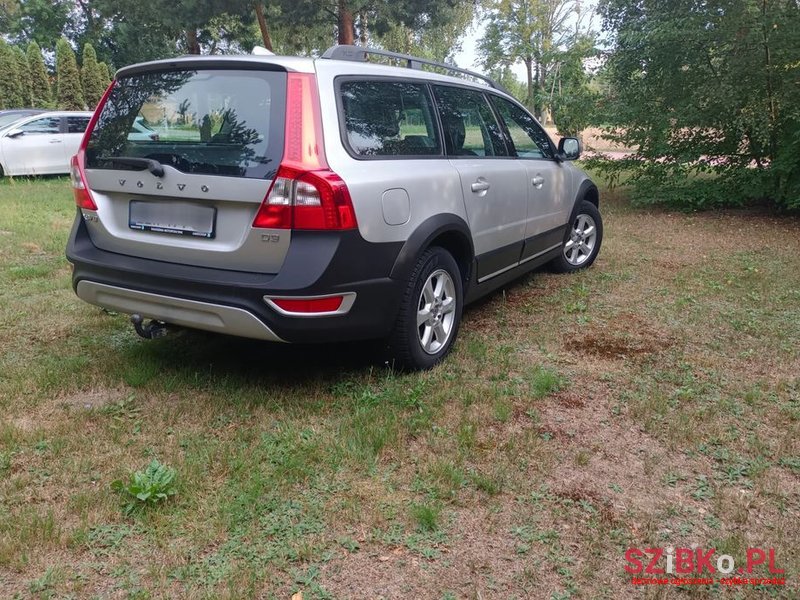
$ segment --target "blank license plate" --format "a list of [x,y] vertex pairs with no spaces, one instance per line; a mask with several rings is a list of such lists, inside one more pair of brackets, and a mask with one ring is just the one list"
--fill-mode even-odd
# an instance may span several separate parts
[[202,205],[182,202],[149,202],[132,200],[129,205],[129,227],[132,229],[179,235],[185,235],[210,239],[214,238],[215,232],[216,208]]

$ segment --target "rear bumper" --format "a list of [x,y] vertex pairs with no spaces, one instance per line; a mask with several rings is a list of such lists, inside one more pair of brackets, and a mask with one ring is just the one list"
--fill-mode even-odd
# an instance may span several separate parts
[[[402,244],[374,244],[366,242],[357,231],[339,232],[293,232],[291,245],[280,273],[273,275],[200,267],[139,258],[101,250],[94,246],[79,213],[67,246],[67,257],[73,266],[72,284],[79,297],[90,303],[127,314],[133,313],[181,326],[264,340],[304,343],[382,338],[390,333],[399,308],[402,284],[389,276]],[[327,316],[301,317],[282,314],[264,300],[264,296],[316,296],[339,293],[356,295],[347,313]]]
[[283,341],[268,327],[249,312],[240,308],[144,292],[133,289],[107,285],[84,279],[77,283],[76,292],[81,299],[89,303],[128,314],[138,314],[175,325],[197,328],[227,334],[278,342]]

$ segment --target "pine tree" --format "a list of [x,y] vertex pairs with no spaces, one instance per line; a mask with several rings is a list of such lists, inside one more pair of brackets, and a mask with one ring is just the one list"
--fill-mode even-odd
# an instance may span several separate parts
[[22,106],[27,107],[31,107],[31,86],[29,76],[28,78],[29,67],[26,56],[22,49],[16,46],[12,47],[13,56],[16,62],[18,78],[21,86],[19,87],[22,98]]
[[69,43],[65,38],[60,38],[56,45],[57,104],[60,109],[67,110],[83,110],[85,106],[77,64],[75,55]]
[[17,60],[15,54],[6,42],[0,37],[0,109],[9,108],[18,108],[23,106],[24,101]]
[[31,93],[31,106],[38,108],[50,108],[52,105],[51,91],[49,79],[40,48],[36,42],[33,41],[28,44],[27,53]]
[[100,74],[100,77],[105,87],[108,87],[111,81],[112,77],[111,72],[108,66],[105,62],[99,62],[98,65],[98,70]]
[[95,49],[88,43],[84,46],[82,58],[81,78],[84,96],[86,102],[90,109],[93,109],[99,102],[105,89],[105,78],[98,64]]

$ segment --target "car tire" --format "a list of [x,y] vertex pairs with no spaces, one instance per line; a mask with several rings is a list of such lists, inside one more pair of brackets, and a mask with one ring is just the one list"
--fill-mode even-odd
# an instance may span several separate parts
[[422,370],[432,368],[448,354],[456,339],[461,320],[463,304],[463,283],[457,263],[448,251],[440,247],[432,247],[425,251],[418,259],[406,285],[396,323],[389,339],[389,344],[393,366],[401,370]]
[[565,235],[565,238],[558,256],[551,261],[550,265],[552,270],[559,273],[567,273],[577,271],[591,266],[598,254],[602,243],[603,235],[603,224],[601,215],[597,207],[589,201],[582,200],[577,212]]

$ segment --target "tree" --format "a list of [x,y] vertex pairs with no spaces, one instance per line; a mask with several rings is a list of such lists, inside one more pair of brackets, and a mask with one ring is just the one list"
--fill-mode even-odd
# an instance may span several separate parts
[[51,105],[51,92],[49,79],[40,48],[35,41],[31,41],[28,45],[27,52],[27,59],[31,93],[31,106],[38,108],[49,108]]
[[547,83],[549,90],[548,104],[552,111],[552,118],[557,127],[559,135],[570,137],[579,136],[581,131],[588,127],[596,117],[598,100],[598,93],[592,89],[592,78],[585,65],[586,60],[596,55],[594,37],[589,35],[578,37],[568,49],[559,53],[558,59]]
[[80,76],[77,65],[75,55],[68,41],[63,37],[58,40],[56,47],[57,106],[61,109],[66,110],[84,110],[85,103],[81,87]]
[[35,39],[42,47],[51,47],[59,37],[66,37],[74,48],[83,48],[87,42],[95,49],[97,60],[120,66],[188,53],[235,53],[249,50],[256,42],[284,54],[317,54],[337,41],[381,44],[393,28],[400,27],[397,39],[410,40],[414,48],[434,57],[450,57],[462,30],[455,25],[462,14],[469,13],[477,0],[174,0],[168,3],[142,2],[138,0],[0,0],[0,29],[9,40],[28,42]]
[[82,59],[81,72],[81,80],[84,98],[89,108],[93,109],[99,102],[105,90],[107,83],[105,73],[101,73],[94,49],[91,44],[84,44]]
[[18,46],[13,46],[11,49],[16,64],[19,83],[19,90],[22,100],[22,106],[31,107],[31,89],[30,80],[28,76],[29,67],[25,53]]
[[523,103],[527,93],[526,84],[519,80],[508,65],[504,65],[489,70],[488,74],[491,78],[505,89],[509,93]]
[[612,173],[624,168],[633,170],[634,197],[641,201],[666,201],[690,208],[738,204],[750,199],[769,198],[779,206],[800,208],[800,103],[796,100],[800,79],[800,5],[796,2],[772,2],[765,0],[674,0],[667,2],[648,0],[632,3],[625,0],[605,0],[600,4],[605,27],[614,36],[605,74],[609,84],[607,119],[613,126],[609,137],[637,150],[632,158],[610,168]]
[[478,50],[487,69],[521,62],[525,65],[527,91],[525,103],[540,120],[546,120],[546,111],[549,107],[547,84],[553,70],[560,60],[560,54],[570,46],[580,34],[585,32],[584,20],[588,13],[583,9],[579,0],[487,0],[485,4],[488,14],[485,36],[479,40]]
[[[472,21],[475,4],[472,0],[463,0],[438,9],[436,22],[413,23],[408,25],[402,21],[391,25],[385,34],[377,36],[380,45],[390,50],[427,58],[441,62],[452,62],[454,54],[460,50],[460,41]],[[360,36],[366,45],[367,37],[364,25],[366,13],[362,13],[359,17]]]
[[260,0],[256,0],[255,5],[255,11],[264,48],[273,52],[273,47],[270,33],[264,10],[264,6]]
[[423,31],[446,25],[458,9],[466,4],[475,5],[473,0],[281,0],[281,19],[283,23],[300,23],[315,29],[321,26],[334,33],[336,37],[325,36],[329,41],[322,41],[323,47],[330,45],[335,39],[340,44],[353,44],[357,38],[363,45],[368,44],[371,36],[381,40],[393,27],[402,26],[411,31],[412,39]]
[[13,108],[23,107],[25,103],[17,59],[13,50],[1,37],[0,40],[0,109]]
[[8,33],[11,39],[18,42],[36,41],[40,46],[51,47],[56,40],[63,35],[75,33],[69,29],[71,25],[70,14],[75,5],[74,0],[3,0],[10,5],[5,18],[0,18],[0,22],[3,26],[0,30]]
[[200,54],[203,30],[213,18],[226,14],[241,20],[252,19],[252,0],[174,0],[173,2],[160,8],[163,21],[168,27],[185,30],[185,40],[183,45],[189,54]]
[[108,66],[105,62],[99,62],[98,65],[98,72],[101,79],[103,83],[104,88],[107,88],[111,81],[112,77],[110,70]]

